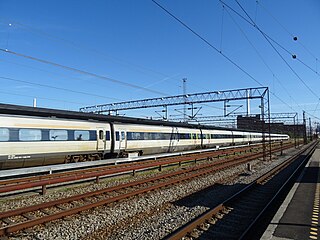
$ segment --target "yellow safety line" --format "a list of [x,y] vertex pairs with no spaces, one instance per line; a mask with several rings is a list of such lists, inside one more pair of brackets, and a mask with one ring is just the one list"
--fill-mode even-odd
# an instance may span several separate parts
[[[319,220],[319,205],[320,187],[320,183],[319,185],[320,179],[320,171],[318,171],[318,180],[316,186],[315,196],[314,201],[313,210],[311,223],[312,223],[310,228],[309,237],[311,239],[317,240],[318,238],[318,232],[319,226],[318,228]],[[320,165],[319,163],[319,167],[320,169]]]

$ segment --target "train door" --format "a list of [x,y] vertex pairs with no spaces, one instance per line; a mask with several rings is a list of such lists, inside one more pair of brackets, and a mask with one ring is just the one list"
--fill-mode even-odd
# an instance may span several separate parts
[[97,150],[105,150],[106,145],[105,136],[105,129],[101,128],[98,128],[97,131]]
[[191,141],[193,145],[193,146],[197,146],[197,133],[195,132],[196,133],[191,133],[191,138],[192,140]]
[[236,141],[235,136],[235,135],[233,131],[231,131],[231,144],[230,145],[234,146],[235,144],[235,139]]
[[179,136],[178,129],[177,127],[173,127],[172,130],[170,137],[169,147],[168,152],[172,152],[175,151],[176,148],[178,144],[179,140]]
[[125,150],[126,148],[126,132],[124,131],[120,131],[119,142],[119,150]]

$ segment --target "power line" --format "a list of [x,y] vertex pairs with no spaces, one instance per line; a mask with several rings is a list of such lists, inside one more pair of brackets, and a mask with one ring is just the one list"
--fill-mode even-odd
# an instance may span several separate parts
[[[77,43],[69,40],[46,32],[42,30],[37,29],[26,24],[15,21],[13,21],[7,20],[9,21],[25,30],[30,32],[33,33],[47,37],[49,39],[53,40],[57,40],[69,46],[71,46],[79,50],[80,50],[92,53],[99,56],[104,60],[108,59],[114,62],[120,63],[121,65],[128,66],[137,70],[144,73],[149,72],[165,77],[169,77],[169,75],[163,73],[146,67],[141,65],[135,64],[128,61],[126,61],[117,57],[111,56],[95,49],[93,48],[89,48],[82,44]],[[180,81],[181,80],[177,78],[173,78],[175,79]]]
[[11,54],[21,57],[29,59],[43,63],[51,65],[65,69],[71,71],[90,76],[104,80],[115,83],[125,86],[142,90],[154,93],[161,95],[165,95],[164,93],[146,88],[133,84],[125,82],[111,78],[100,75],[82,70],[71,67],[46,60],[38,58],[23,54],[19,53],[6,49],[0,48],[0,51]]
[[[260,5],[264,11],[268,13],[275,21],[276,22],[282,27],[285,32],[287,32],[292,38],[296,37],[282,24],[281,23],[271,12],[258,1],[256,1],[257,5]],[[306,51],[307,52],[314,58],[317,60],[318,58],[303,44],[299,41],[298,42]]]
[[[255,28],[257,28],[256,24],[251,22],[234,9],[223,1],[221,0],[219,0],[219,1],[231,10],[242,19],[249,24]],[[292,58],[294,54],[287,49],[278,42],[272,38],[270,36],[260,29],[261,33],[263,33],[264,37],[268,38],[269,40],[273,42],[277,45],[283,50],[288,53]],[[315,73],[320,76],[320,75],[317,70],[318,69],[314,69],[307,64],[305,63],[295,55],[295,59],[299,61],[301,63],[306,66],[308,66],[308,69],[312,70]],[[316,59],[316,63],[317,61],[319,59]]]
[[[87,93],[79,91],[63,88],[53,86],[42,84],[35,83],[17,79],[5,77],[1,77],[0,75],[0,78],[12,81],[20,82],[30,84],[44,87],[51,88],[59,90],[67,91],[82,94],[90,95],[92,96],[106,98],[106,99],[121,100],[122,102],[122,99],[118,99],[109,97],[105,97],[100,95]],[[0,48],[1,51],[6,51],[4,52],[11,53],[22,57],[31,58],[32,60],[41,61],[39,62],[45,61],[46,64],[48,62],[50,65],[51,63],[45,60],[43,60],[28,56],[22,54],[16,53],[12,51],[6,50]],[[205,104],[200,104],[208,107],[221,110],[222,108],[212,106]],[[53,63],[52,64],[56,65],[56,64],[57,63]],[[164,93],[163,93],[163,95],[168,95]],[[24,65],[24,66],[29,67],[31,66],[28,66]],[[62,67],[66,67],[62,65],[61,65]],[[61,66],[58,63],[57,65]],[[46,71],[47,72],[46,70],[42,70],[42,71]],[[18,63],[13,63],[16,64]],[[22,64],[17,64],[20,65]],[[10,63],[12,63],[11,61]],[[32,66],[31,68],[33,68]],[[69,68],[68,66],[67,68]]]
[[21,80],[13,78],[6,77],[0,76],[0,79],[4,79],[7,80],[12,81],[29,84],[31,85],[43,87],[59,90],[75,93],[80,94],[91,96],[98,97],[106,99],[117,100],[117,101],[122,99],[120,99],[114,98],[102,96],[102,95],[93,94],[80,91],[73,90],[59,87],[57,87],[49,85],[37,83],[31,82],[25,80]]
[[231,63],[244,73],[254,81],[261,86],[263,86],[260,82],[251,75],[239,65],[217,48],[214,46],[207,40],[195,31],[185,23],[177,17],[174,15],[172,13],[157,2],[154,0],[150,0],[153,2],[160,8],[177,21],[191,32],[196,36],[199,38],[210,47],[220,54],[221,55]]
[[315,113],[317,111],[320,101],[320,100],[319,100],[313,113]]
[[[199,34],[181,20],[170,12],[170,11],[165,8],[157,2],[154,0],[151,1],[153,2],[160,8],[173,18],[190,31],[208,45],[213,49],[220,54],[230,62],[244,73],[261,86],[264,86],[256,79],[240,66],[223,53],[220,51],[214,46]],[[291,109],[293,109],[293,108],[276,95],[270,91],[270,93],[280,101],[286,105]]]
[[[69,79],[73,79],[79,81],[88,81],[86,80],[72,76],[71,78],[69,75],[60,73],[53,72],[49,71],[39,68],[23,64],[15,62],[2,59],[0,59],[0,61],[9,63],[15,65],[40,71],[48,73],[52,75],[56,75],[61,76],[65,78],[66,77],[67,77],[69,81]],[[105,85],[101,84],[100,84],[97,82],[91,82],[91,84],[95,84],[96,85],[105,87]],[[125,101],[122,99],[112,98],[116,100]]]
[[[257,27],[254,21],[253,22],[251,18],[252,23],[248,20],[238,12],[231,7],[227,4],[221,0],[219,1],[232,11],[246,22],[252,26],[256,28],[258,28]],[[292,55],[289,51],[276,41],[260,29],[258,30],[261,32],[264,37],[269,39],[280,47],[285,51],[291,55],[292,57]],[[270,92],[271,94],[279,100],[290,108],[295,111],[295,109],[294,109],[282,100],[271,91]],[[297,105],[299,108],[303,109],[300,105],[295,101]],[[274,46],[268,41],[271,45],[274,49]],[[315,96],[320,100],[317,95]],[[318,117],[313,116],[316,118]],[[301,63],[303,62],[301,61],[300,61]],[[278,52],[277,49],[276,51]],[[303,81],[302,78],[301,80]]]
[[280,53],[274,46],[266,36],[264,32],[262,31],[261,30],[250,16],[242,6],[239,2],[238,0],[235,0],[239,6],[244,12],[254,25],[255,27],[263,36],[271,46],[274,50],[285,63],[294,74],[303,84],[316,98],[320,100],[319,96],[309,87],[306,83],[298,74],[290,65],[284,58]]
[[[170,11],[165,8],[157,2],[154,0],[151,1],[153,2],[160,8],[173,18],[190,31],[208,45],[213,49],[220,54],[244,73],[261,86],[262,86],[262,84],[246,71],[232,60],[227,56],[220,51],[214,46],[199,34],[181,20],[170,12]],[[277,95],[270,91],[271,95],[272,95],[276,98],[281,102],[286,105],[291,109],[294,111],[296,110],[292,108],[292,107],[285,102],[279,97]],[[301,107],[299,104],[298,106],[301,108]],[[244,19],[247,21],[249,20]],[[223,2],[221,0],[219,1]]]
[[13,92],[0,91],[0,93],[10,95],[25,97],[35,98],[40,99],[52,101],[58,102],[69,103],[77,105],[85,105],[86,103],[75,102],[71,101],[62,100],[58,99],[50,98],[35,96],[23,94],[11,93]]
[[283,57],[270,41],[253,20],[250,16],[241,5],[238,1],[239,0],[235,0],[239,6],[244,12],[254,25],[255,27],[263,36],[276,52],[280,57],[286,64],[291,70],[305,86],[318,100],[320,100],[319,96],[308,86],[305,82],[297,73],[289,64]]
[[241,27],[235,20],[226,8],[226,11],[233,22],[239,29],[240,31],[244,36],[254,50],[258,56],[262,61],[267,68],[272,74],[277,81],[285,91],[291,99],[293,99],[289,92],[288,91],[281,82],[275,74],[271,68],[267,63],[258,50],[250,40]]
[[222,51],[222,47],[223,33],[224,19],[224,15],[225,9],[223,5],[222,8],[222,14],[221,27],[221,31],[220,35],[221,33],[220,40],[220,51]]

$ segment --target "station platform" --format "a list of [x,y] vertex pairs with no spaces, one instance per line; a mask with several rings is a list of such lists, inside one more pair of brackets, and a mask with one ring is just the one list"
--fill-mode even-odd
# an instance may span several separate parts
[[285,200],[272,220],[261,238],[264,240],[269,240],[306,239],[320,239],[320,223],[319,219],[320,175],[320,147],[319,144],[311,157],[308,163],[292,188]]

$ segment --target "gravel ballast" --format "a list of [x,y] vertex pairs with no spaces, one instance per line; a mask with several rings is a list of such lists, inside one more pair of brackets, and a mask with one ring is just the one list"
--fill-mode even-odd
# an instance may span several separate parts
[[[244,164],[175,185],[108,205],[89,210],[66,218],[62,220],[58,220],[42,225],[40,225],[13,235],[9,239],[99,239],[160,239],[187,222],[204,212],[211,207],[230,196],[245,184],[249,183],[258,177],[283,161],[299,150],[291,149],[284,151],[285,156],[280,157],[271,161],[255,160],[251,162],[252,171],[247,171],[247,165]],[[117,185],[121,183],[133,181],[160,174],[154,171],[150,174],[139,174],[135,177],[126,176],[111,180],[112,179],[103,180],[98,184],[92,183],[85,183],[78,186],[58,189],[54,191],[49,191],[46,196],[36,195],[26,196],[22,196],[17,199],[3,200],[0,203],[0,211],[5,211],[74,195]],[[167,172],[181,168],[171,168]],[[195,194],[200,191],[200,194]],[[183,166],[186,168],[190,166]]]

